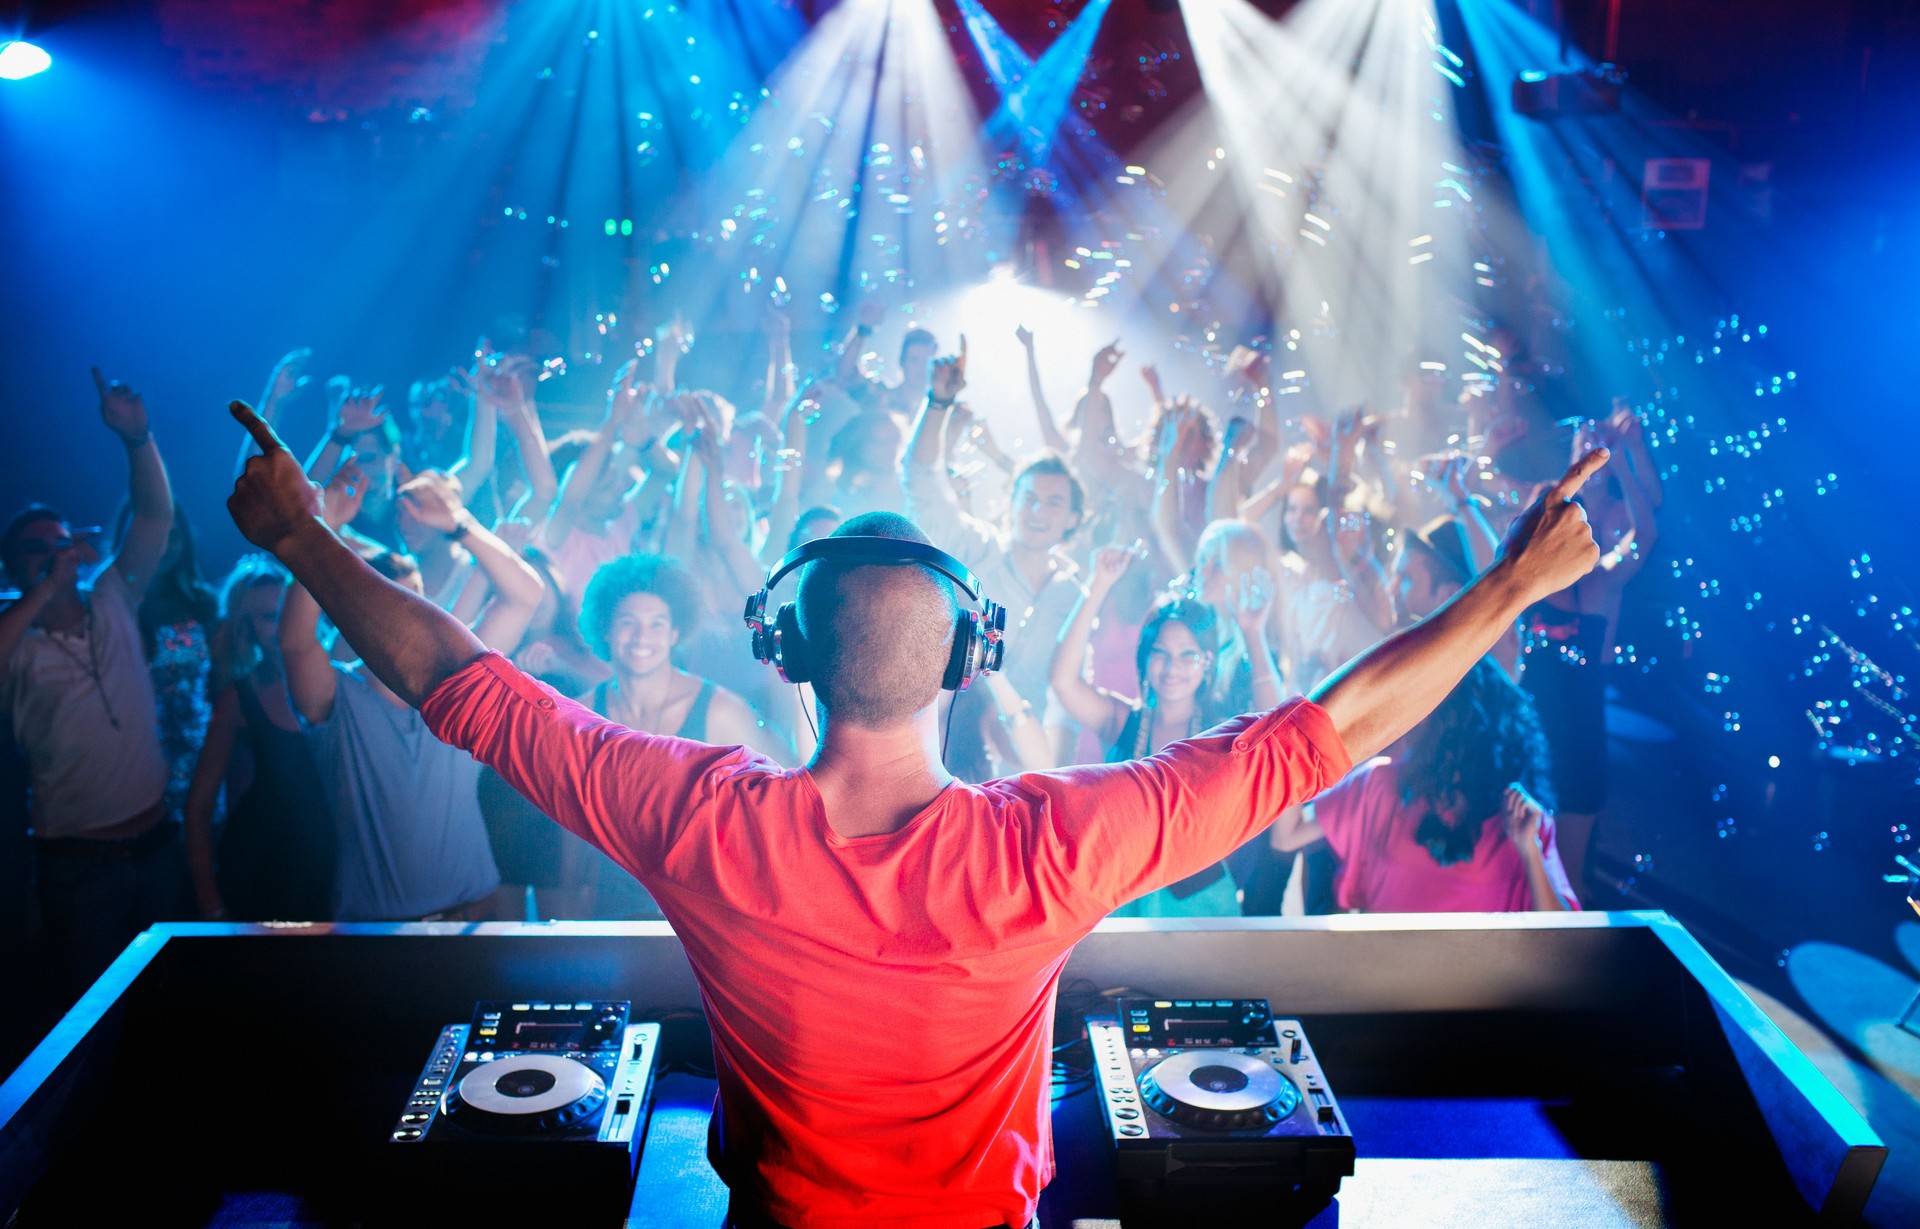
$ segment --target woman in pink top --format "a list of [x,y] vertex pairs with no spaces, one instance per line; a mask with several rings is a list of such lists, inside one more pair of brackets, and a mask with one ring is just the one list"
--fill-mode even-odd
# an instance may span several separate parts
[[1296,808],[1280,820],[1282,846],[1298,849],[1324,836],[1342,862],[1335,889],[1342,908],[1372,912],[1552,911],[1579,908],[1558,853],[1548,785],[1546,747],[1532,703],[1489,656],[1477,664],[1434,713],[1403,740],[1396,758],[1375,758],[1313,801],[1311,821]]

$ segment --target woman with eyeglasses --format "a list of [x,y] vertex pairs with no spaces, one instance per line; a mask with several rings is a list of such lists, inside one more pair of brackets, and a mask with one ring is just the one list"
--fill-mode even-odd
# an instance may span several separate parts
[[[1050,684],[1067,714],[1100,737],[1109,764],[1149,757],[1169,743],[1196,735],[1234,714],[1216,710],[1213,685],[1220,637],[1212,608],[1204,601],[1175,598],[1161,600],[1147,615],[1135,653],[1141,698],[1132,700],[1089,682],[1084,672],[1090,638],[1100,608],[1137,554],[1135,550],[1108,546],[1094,553],[1090,583],[1059,637],[1051,663]],[[1120,907],[1113,916],[1157,917],[1237,915],[1239,911],[1237,886],[1223,861]],[[1248,617],[1264,620],[1273,597],[1269,591]]]

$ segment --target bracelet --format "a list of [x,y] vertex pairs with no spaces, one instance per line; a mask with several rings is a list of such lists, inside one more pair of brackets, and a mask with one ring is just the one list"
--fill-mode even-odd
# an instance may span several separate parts
[[444,535],[446,540],[457,543],[465,538],[474,527],[475,521],[471,513],[463,512],[456,521],[455,528]]
[[151,442],[152,437],[150,430],[142,432],[138,437],[120,436],[123,444],[127,450],[131,451],[142,447]]
[[926,398],[927,407],[942,410],[950,409],[955,402],[956,398],[937,398],[930,394]]
[[855,331],[856,335],[864,338],[872,335],[874,331],[873,326],[863,323],[858,323],[855,327]]
[[335,430],[329,437],[329,442],[334,445],[343,448],[351,446],[353,440],[357,438],[357,433]]
[[1025,720],[1032,720],[1034,711],[1031,702],[1023,702],[1019,710],[1011,714],[1001,713],[999,718],[1003,725],[1010,727],[1016,725]]

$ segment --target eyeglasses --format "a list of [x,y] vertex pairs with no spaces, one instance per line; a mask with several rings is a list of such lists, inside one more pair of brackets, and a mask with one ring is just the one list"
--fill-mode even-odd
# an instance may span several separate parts
[[1191,650],[1175,653],[1160,649],[1149,650],[1147,657],[1150,664],[1155,662],[1163,664],[1174,662],[1196,669],[1203,667],[1207,658],[1206,653],[1196,650]]
[[96,525],[72,531],[67,535],[52,539],[24,538],[19,541],[15,548],[19,554],[29,557],[36,557],[55,554],[71,549],[83,542],[94,540],[101,536],[102,529]]

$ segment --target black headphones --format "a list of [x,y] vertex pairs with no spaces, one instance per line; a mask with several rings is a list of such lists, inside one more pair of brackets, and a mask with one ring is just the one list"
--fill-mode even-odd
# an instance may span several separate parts
[[946,691],[965,691],[975,679],[1001,669],[1005,648],[1006,608],[982,597],[980,582],[959,560],[927,544],[889,537],[849,535],[814,539],[800,545],[777,563],[762,589],[748,598],[743,616],[752,636],[752,651],[757,660],[774,665],[785,682],[796,684],[813,680],[810,664],[806,661],[794,602],[781,604],[770,621],[766,615],[769,594],[782,578],[809,562],[828,562],[859,566],[925,566],[949,579],[981,608],[961,611],[942,685]]

